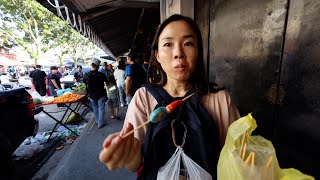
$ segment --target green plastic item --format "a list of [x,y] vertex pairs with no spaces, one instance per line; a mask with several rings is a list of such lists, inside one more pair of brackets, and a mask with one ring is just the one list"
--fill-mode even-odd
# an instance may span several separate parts
[[63,123],[66,124],[70,124],[80,122],[81,118],[79,113],[76,113],[72,112],[67,120],[67,116],[64,120]]

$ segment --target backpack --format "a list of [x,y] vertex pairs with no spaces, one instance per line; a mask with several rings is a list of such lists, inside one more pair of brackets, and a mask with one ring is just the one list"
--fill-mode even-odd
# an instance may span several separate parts
[[[137,179],[157,179],[157,174],[160,167],[164,166],[176,150],[176,146],[174,145],[172,136],[171,123],[173,119],[178,120],[174,123],[175,139],[177,144],[180,146],[186,129],[182,126],[181,120],[186,125],[187,131],[185,140],[185,144],[183,147],[184,152],[200,166],[209,173],[210,173],[213,179],[216,179],[217,166],[220,150],[219,140],[217,130],[211,118],[205,108],[200,104],[200,97],[196,94],[195,94],[185,101],[171,113],[162,119],[157,123],[149,123],[147,127],[146,136],[143,148],[144,158],[144,162],[143,169]],[[179,98],[172,98],[161,86],[152,86],[149,84],[145,85],[146,90],[150,92],[153,97],[157,100],[158,104],[155,108],[168,105],[170,103],[178,99]],[[185,95],[187,96],[191,94],[192,90]]]

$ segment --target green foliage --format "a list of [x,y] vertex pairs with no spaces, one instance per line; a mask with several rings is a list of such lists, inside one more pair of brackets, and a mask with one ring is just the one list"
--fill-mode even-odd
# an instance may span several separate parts
[[[85,59],[88,50],[93,49],[98,49],[96,46],[77,32],[65,22],[56,16],[37,2],[34,0],[0,0],[0,17],[2,21],[0,23],[0,46],[13,45],[17,45],[23,47],[33,60],[36,65],[40,55],[40,54],[52,49],[55,54],[60,60],[60,65],[62,65],[62,60],[64,55],[69,54],[76,64],[79,59]],[[14,32],[21,32],[19,33],[12,33]]]

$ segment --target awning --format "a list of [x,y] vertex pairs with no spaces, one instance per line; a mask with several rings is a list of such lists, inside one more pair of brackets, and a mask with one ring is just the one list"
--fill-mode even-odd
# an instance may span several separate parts
[[36,0],[45,7],[64,20],[68,22],[79,32],[88,38],[112,57],[115,58],[133,49],[138,53],[146,54],[149,53],[149,48],[153,39],[154,34],[160,22],[160,4],[159,0],[81,0]]

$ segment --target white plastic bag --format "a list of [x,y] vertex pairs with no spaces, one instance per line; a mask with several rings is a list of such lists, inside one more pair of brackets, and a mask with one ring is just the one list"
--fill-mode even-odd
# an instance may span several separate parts
[[[212,179],[211,175],[202,168],[195,162],[184,153],[182,148],[178,146],[174,154],[173,155],[165,165],[159,169],[157,177],[157,180],[206,180],[210,180]],[[180,169],[180,163],[183,163],[183,165],[185,169]]]

